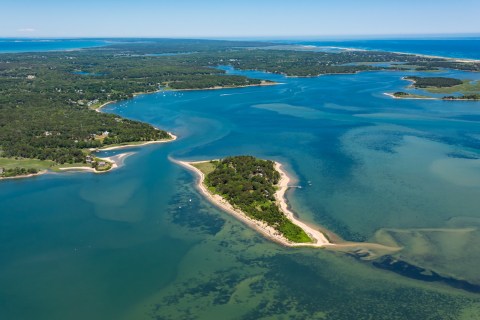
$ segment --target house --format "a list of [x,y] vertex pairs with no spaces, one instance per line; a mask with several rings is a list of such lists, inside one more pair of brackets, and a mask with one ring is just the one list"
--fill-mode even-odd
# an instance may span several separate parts
[[88,155],[86,157],[86,161],[87,163],[91,163],[95,160],[94,159],[92,156]]
[[4,168],[0,168],[0,175],[4,173]]
[[28,80],[32,80],[36,78],[36,76],[34,75],[28,75],[27,78]]
[[98,166],[101,167],[103,167],[107,165],[108,164],[104,161],[100,161],[99,163],[98,161]]

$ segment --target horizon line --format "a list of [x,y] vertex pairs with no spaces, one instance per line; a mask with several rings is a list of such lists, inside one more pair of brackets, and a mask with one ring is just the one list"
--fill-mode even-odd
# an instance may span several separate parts
[[405,34],[398,33],[386,34],[349,34],[327,35],[275,35],[267,35],[255,36],[251,35],[233,36],[140,36],[142,35],[136,36],[50,36],[18,35],[4,36],[0,35],[0,39],[195,39],[218,40],[241,39],[287,40],[294,39],[309,39],[336,38],[340,39],[359,38],[367,37],[368,38],[405,38],[410,37],[415,38],[430,37],[434,38],[443,37],[480,37],[480,32],[467,32],[465,33],[441,33]]

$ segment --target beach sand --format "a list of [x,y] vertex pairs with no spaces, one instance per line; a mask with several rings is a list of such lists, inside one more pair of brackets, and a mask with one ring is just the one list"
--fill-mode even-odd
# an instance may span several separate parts
[[40,172],[25,175],[21,175],[10,177],[0,177],[0,180],[7,180],[18,179],[29,178],[42,175],[48,173],[48,172],[49,171],[45,170],[38,171]]
[[99,158],[97,159],[111,163],[112,165],[110,169],[102,171],[96,170],[95,168],[87,167],[67,167],[59,168],[59,170],[64,171],[86,171],[96,173],[105,173],[111,171],[120,167],[123,165],[123,161],[129,156],[130,156],[136,153],[133,152],[127,152],[129,153],[124,153],[120,154],[110,157]]
[[278,184],[278,189],[275,195],[278,204],[284,214],[295,224],[303,229],[313,241],[310,243],[295,243],[288,240],[276,230],[265,223],[248,217],[245,213],[238,209],[233,207],[228,201],[219,195],[211,193],[204,184],[205,174],[192,164],[210,162],[208,161],[197,161],[193,162],[181,161],[171,158],[171,161],[178,164],[192,172],[198,177],[197,184],[198,189],[210,202],[260,233],[264,237],[284,246],[289,247],[304,247],[323,248],[343,252],[362,254],[362,259],[367,260],[374,259],[382,255],[394,253],[402,249],[401,247],[388,246],[376,243],[360,242],[348,242],[343,240],[337,235],[327,230],[321,231],[320,227],[312,226],[298,219],[292,211],[288,207],[285,194],[289,187],[290,178],[280,163],[275,162],[275,168],[280,174],[280,180]]
[[273,86],[278,85],[283,83],[262,81],[261,83],[257,84],[242,85],[234,86],[217,86],[206,88],[186,89],[171,89],[171,91],[196,91],[215,90],[230,89],[243,88],[254,87],[269,86]]
[[150,141],[145,142],[136,144],[129,144],[117,146],[101,148],[96,149],[94,148],[89,150],[92,151],[107,151],[123,149],[127,148],[144,146],[152,144],[156,144],[165,143],[171,142],[177,140],[177,136],[169,132],[166,132],[173,138],[171,139],[166,139],[162,140]]
[[232,215],[250,227],[256,230],[267,238],[282,245],[292,247],[304,246],[317,247],[322,247],[334,245],[326,238],[324,234],[312,227],[298,220],[288,208],[288,205],[284,197],[290,180],[288,176],[281,168],[281,164],[276,162],[275,165],[281,176],[278,186],[279,188],[275,196],[280,207],[287,217],[295,224],[301,227],[312,239],[313,243],[294,243],[288,240],[276,230],[265,223],[248,217],[245,213],[240,210],[235,208],[227,201],[219,195],[211,193],[204,184],[205,174],[191,164],[206,162],[207,161],[192,162],[188,162],[172,159],[170,160],[195,173],[199,178],[197,182],[197,187],[206,198],[218,207]]

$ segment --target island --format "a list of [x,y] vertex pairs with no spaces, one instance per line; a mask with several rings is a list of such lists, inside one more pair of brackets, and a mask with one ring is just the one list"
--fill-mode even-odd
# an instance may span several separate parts
[[289,209],[284,196],[288,187],[289,179],[280,163],[269,160],[258,159],[252,156],[234,156],[218,160],[194,162],[188,162],[172,160],[196,173],[199,177],[198,186],[203,195],[216,205],[258,231],[269,239],[286,246],[305,246],[322,247],[335,245],[322,232],[297,219]]
[[[393,93],[384,93],[392,98],[409,99],[434,100],[454,101],[461,100],[465,101],[480,100],[480,82],[464,79],[460,79],[444,77],[429,77],[409,76],[401,79],[409,81],[413,83],[408,87],[416,89],[420,89],[430,93],[439,94],[444,94],[444,97],[434,97],[419,93],[412,93],[401,91]],[[458,95],[453,95],[455,93]]]

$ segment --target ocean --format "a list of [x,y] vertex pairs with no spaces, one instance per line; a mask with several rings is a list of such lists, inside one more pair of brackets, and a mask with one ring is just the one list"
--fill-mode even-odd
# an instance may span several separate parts
[[[134,151],[121,168],[106,174],[76,173],[49,174],[30,179],[0,181],[0,314],[2,319],[392,319],[477,319],[480,313],[479,278],[480,202],[480,102],[391,99],[382,93],[403,90],[408,83],[400,78],[412,74],[404,71],[383,71],[309,78],[292,78],[253,71],[239,71],[226,66],[227,73],[277,81],[280,85],[206,91],[162,92],[146,95],[107,106],[103,111],[146,122],[172,132],[179,137],[175,142],[101,153],[110,156],[121,152]],[[391,257],[407,263],[397,268],[390,268],[340,252],[305,248],[286,248],[271,242],[205,200],[195,188],[196,177],[168,159],[203,160],[244,154],[280,161],[299,187],[288,191],[287,197],[292,210],[305,222],[324,226],[347,240],[401,245],[404,249]],[[480,80],[479,73],[443,70],[434,74]],[[471,285],[453,287],[451,278]]]
[[409,39],[387,40],[350,40],[328,41],[292,41],[291,43],[321,47],[350,48],[368,50],[377,50],[395,52],[411,53],[438,56],[454,58],[476,59],[480,59],[480,37],[470,37],[468,38],[432,39]]

